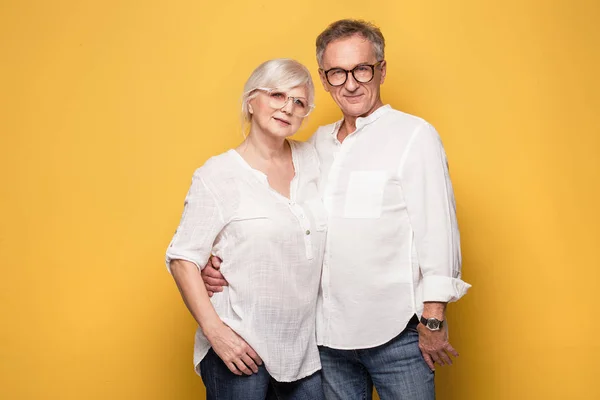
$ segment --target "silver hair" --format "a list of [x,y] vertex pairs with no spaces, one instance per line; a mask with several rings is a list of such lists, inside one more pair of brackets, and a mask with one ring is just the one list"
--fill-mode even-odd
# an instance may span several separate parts
[[384,60],[385,54],[385,40],[381,31],[376,25],[362,20],[348,19],[344,19],[332,23],[316,38],[316,56],[319,67],[323,68],[322,61],[323,55],[327,46],[332,42],[337,40],[351,37],[355,35],[359,35],[368,40],[372,43],[377,60],[380,61]]
[[259,65],[252,73],[245,84],[242,99],[241,111],[243,124],[250,123],[252,116],[249,111],[248,103],[258,94],[257,89],[262,88],[277,89],[285,91],[296,87],[303,86],[307,88],[307,99],[310,105],[314,104],[314,85],[309,70],[303,65],[297,61],[285,58],[280,58],[267,61]]

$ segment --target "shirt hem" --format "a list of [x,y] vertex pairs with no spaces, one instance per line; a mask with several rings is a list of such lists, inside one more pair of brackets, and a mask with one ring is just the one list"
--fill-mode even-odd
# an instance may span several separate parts
[[328,342],[328,344],[325,344],[325,341],[317,341],[317,345],[327,347],[332,349],[341,350],[351,350],[368,349],[377,347],[385,344],[389,342],[395,338],[399,335],[405,330],[408,325],[409,319],[404,323],[402,328],[397,332],[392,334],[392,336],[388,338],[381,341],[377,341],[373,343],[368,344],[350,345],[338,345],[331,343],[333,342]]
[[312,375],[317,372],[321,370],[322,368],[320,365],[319,367],[313,370],[309,370],[308,372],[300,374],[296,378],[292,379],[280,379],[269,372],[269,375],[278,382],[286,383],[293,382],[300,380]]
[[[280,376],[276,376],[266,369],[270,376],[278,382],[286,383],[290,382],[294,382],[305,378],[321,370],[322,366],[320,365],[314,369],[309,369],[308,371],[300,373],[300,374],[293,378],[281,378]],[[210,346],[199,359],[194,366],[194,370],[197,375],[201,376],[200,370],[200,366],[201,362],[208,353],[208,352],[212,346]]]

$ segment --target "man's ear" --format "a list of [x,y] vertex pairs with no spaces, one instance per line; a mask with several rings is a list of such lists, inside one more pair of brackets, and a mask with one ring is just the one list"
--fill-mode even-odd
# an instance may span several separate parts
[[326,79],[325,73],[324,73],[323,69],[319,69],[319,74],[320,80],[322,84],[325,91],[328,92],[330,91],[330,88]]
[[383,60],[380,65],[381,73],[380,85],[381,84],[383,84],[385,80],[386,74],[386,70],[387,64],[385,60]]

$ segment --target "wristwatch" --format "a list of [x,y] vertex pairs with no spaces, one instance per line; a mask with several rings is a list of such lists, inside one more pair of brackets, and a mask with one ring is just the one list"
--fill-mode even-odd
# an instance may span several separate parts
[[422,316],[421,315],[420,322],[424,325],[431,331],[436,331],[441,329],[443,325],[444,320],[439,320],[435,318],[426,318]]

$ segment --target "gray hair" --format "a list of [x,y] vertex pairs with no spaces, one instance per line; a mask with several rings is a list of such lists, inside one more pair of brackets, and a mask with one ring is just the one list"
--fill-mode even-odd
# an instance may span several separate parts
[[378,61],[384,60],[385,54],[385,40],[379,28],[374,24],[362,20],[348,19],[344,19],[332,23],[316,38],[316,55],[318,64],[322,69],[322,58],[326,48],[333,41],[350,37],[357,35],[361,36],[371,42],[373,46],[377,60]]
[[257,89],[262,88],[277,89],[285,91],[300,86],[306,87],[307,91],[307,99],[310,105],[314,104],[314,85],[309,70],[303,65],[297,61],[290,59],[280,58],[267,61],[261,64],[254,70],[244,86],[244,91],[242,97],[242,105],[241,109],[242,117],[242,122],[246,124],[250,122],[252,117],[249,111],[248,105],[249,101],[257,96]]

